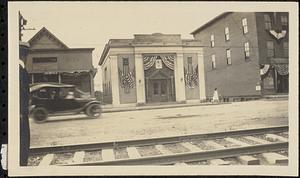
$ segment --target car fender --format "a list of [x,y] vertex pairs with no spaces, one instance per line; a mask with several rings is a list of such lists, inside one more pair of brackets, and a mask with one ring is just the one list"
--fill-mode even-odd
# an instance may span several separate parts
[[101,102],[97,101],[91,101],[87,103],[86,103],[83,108],[84,109],[85,109],[91,104],[97,104],[101,105]]

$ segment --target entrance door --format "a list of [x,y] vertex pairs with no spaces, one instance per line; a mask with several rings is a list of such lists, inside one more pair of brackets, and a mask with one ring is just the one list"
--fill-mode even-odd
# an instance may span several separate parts
[[150,95],[149,98],[151,101],[152,102],[164,102],[169,101],[169,84],[168,86],[169,80],[167,79],[154,79],[150,81],[149,92]]

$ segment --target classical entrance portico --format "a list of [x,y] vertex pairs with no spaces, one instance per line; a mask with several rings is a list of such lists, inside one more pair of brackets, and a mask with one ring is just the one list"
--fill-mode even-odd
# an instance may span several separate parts
[[[116,106],[124,104],[137,105],[142,105],[147,103],[168,102],[176,102],[183,103],[188,101],[192,102],[196,101],[205,100],[205,90],[204,71],[202,50],[200,42],[195,40],[182,40],[180,35],[176,34],[164,34],[157,33],[153,34],[142,34],[134,35],[134,39],[112,39],[106,46],[100,59],[99,63],[104,70],[103,75],[105,86],[111,86],[111,90],[107,90],[105,93],[112,98],[112,105]],[[113,61],[112,56],[114,56],[117,61]],[[117,86],[118,90],[114,90]]]

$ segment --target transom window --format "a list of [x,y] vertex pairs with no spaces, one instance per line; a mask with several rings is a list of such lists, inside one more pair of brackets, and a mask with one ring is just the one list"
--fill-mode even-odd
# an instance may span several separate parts
[[229,29],[227,26],[225,29],[225,41],[226,41],[230,40]]
[[246,60],[250,58],[250,51],[249,42],[246,42],[244,45],[245,61]]
[[216,61],[214,53],[213,55],[211,55],[212,69],[216,69]]
[[274,43],[273,41],[267,41],[267,55],[269,58],[274,57],[275,54]]
[[39,57],[37,58],[33,58],[33,63],[56,63],[57,62],[57,58],[55,57]]
[[269,15],[268,14],[264,14],[265,28],[266,30],[270,30],[272,27],[271,23],[271,19]]
[[232,50],[228,49],[227,48],[226,53],[227,65],[231,65],[232,64],[231,59],[231,51]]
[[214,35],[211,35],[210,37],[211,47],[214,47],[215,46]]
[[247,19],[245,18],[243,19],[242,20],[243,34],[249,33],[248,32],[248,30]]

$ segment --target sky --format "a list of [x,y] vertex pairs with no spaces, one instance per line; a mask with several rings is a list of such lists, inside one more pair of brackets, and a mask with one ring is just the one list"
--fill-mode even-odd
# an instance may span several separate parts
[[[35,30],[29,30],[23,31],[23,41],[27,41],[44,26],[69,47],[72,48],[96,48],[93,52],[93,65],[99,69],[98,62],[105,44],[111,39],[126,38],[133,38],[133,34],[150,34],[154,33],[173,34],[181,34],[182,38],[193,39],[190,33],[211,19],[225,11],[219,10],[211,10],[211,8],[204,8],[202,3],[173,3],[136,2],[90,2],[86,3],[48,2],[25,2],[19,3],[15,6],[27,21],[27,28],[35,28]],[[95,78],[95,88],[101,88],[100,69]]]

